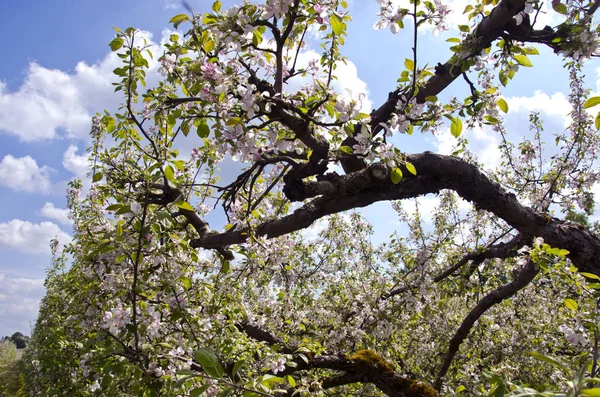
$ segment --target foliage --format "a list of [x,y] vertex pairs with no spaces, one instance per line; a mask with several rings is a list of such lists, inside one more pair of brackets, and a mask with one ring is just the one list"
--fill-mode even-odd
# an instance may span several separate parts
[[24,381],[25,377],[23,371],[23,365],[19,358],[18,350],[14,343],[7,340],[0,342],[0,397],[16,397],[25,396],[25,386]]
[[[125,94],[120,110],[94,116],[90,157],[92,183],[85,196],[82,181],[71,182],[68,198],[75,242],[61,251],[56,242],[35,332],[24,358],[31,395],[224,396],[324,395],[334,388],[336,395],[434,396],[439,395],[531,395],[546,390],[583,395],[596,393],[598,330],[597,298],[600,275],[600,242],[589,219],[595,208],[591,188],[597,181],[598,128],[585,110],[598,103],[583,86],[581,62],[598,52],[598,33],[590,18],[596,6],[585,2],[553,3],[564,23],[536,31],[528,15],[540,11],[541,3],[516,0],[482,1],[466,7],[472,25],[460,26],[461,36],[451,40],[452,59],[431,69],[417,63],[418,30],[428,25],[437,31],[445,30],[448,8],[438,1],[411,1],[408,9],[381,0],[378,27],[398,33],[410,22],[414,28],[414,50],[387,101],[369,115],[361,112],[362,94],[345,95],[332,90],[350,16],[345,0],[269,0],[264,4],[244,3],[226,10],[215,0],[211,14],[177,15],[170,20],[180,30],[162,49],[151,49],[136,29],[118,30],[110,46],[123,61],[114,90]],[[571,119],[568,128],[547,145],[540,116],[531,114],[530,134],[517,141],[505,130],[501,113],[509,110],[499,93],[522,67],[533,67],[534,45],[546,45],[564,57],[571,79]],[[458,141],[453,156],[404,153],[394,143],[400,134],[440,133],[444,122]],[[388,199],[408,232],[394,234],[382,245],[371,244],[372,226],[355,209]],[[502,166],[486,171],[469,150],[462,129],[485,127],[502,136]],[[470,87],[470,96],[443,102],[436,96],[463,74]],[[219,185],[218,166],[237,160],[246,168],[229,185]],[[229,223],[219,232],[212,232],[204,218],[216,204],[222,204]],[[301,59],[312,25],[324,50],[319,60]],[[407,200],[431,193],[438,194],[439,202],[427,225],[420,205]],[[157,54],[163,81],[146,90],[146,77]],[[191,158],[183,151],[192,144]],[[317,220],[320,228],[306,229]]]

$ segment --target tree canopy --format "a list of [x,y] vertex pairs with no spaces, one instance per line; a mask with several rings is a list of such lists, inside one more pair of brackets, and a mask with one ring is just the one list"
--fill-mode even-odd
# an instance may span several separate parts
[[[453,55],[431,67],[418,61],[420,29],[446,30],[449,8],[440,1],[381,1],[376,28],[413,36],[413,48],[386,100],[368,114],[361,112],[363,96],[335,92],[336,67],[345,61],[343,49],[350,12],[344,0],[269,0],[262,4],[247,1],[225,10],[217,0],[208,14],[177,14],[170,21],[178,31],[162,48],[150,48],[140,30],[119,28],[110,46],[124,62],[116,74],[115,90],[124,93],[119,111],[99,113],[93,120],[90,149],[91,187],[74,180],[68,193],[75,240],[63,250],[53,243],[54,260],[46,282],[47,291],[27,354],[28,385],[37,395],[246,396],[338,395],[348,396],[533,395],[547,390],[572,395],[599,395],[597,290],[600,286],[600,240],[597,226],[588,220],[594,212],[593,185],[598,182],[599,120],[586,110],[600,103],[584,86],[581,63],[600,53],[599,29],[592,18],[599,1],[552,1],[553,10],[563,19],[557,26],[535,26],[543,2],[518,0],[475,0],[464,11],[470,20],[448,44]],[[502,119],[509,107],[500,94],[522,67],[539,67],[532,60],[542,45],[563,58],[570,77],[570,120],[566,130],[548,138],[539,115],[533,113],[523,139],[511,139]],[[407,231],[394,233],[382,245],[371,244],[372,226],[357,209],[388,200]],[[492,170],[469,151],[463,130],[483,126],[502,137],[500,166]],[[452,155],[405,152],[394,142],[401,133],[417,141],[420,133],[440,133],[446,126],[457,141]],[[440,197],[431,226],[425,226],[422,212],[406,210],[412,199],[433,193]],[[237,176],[221,184],[219,166],[233,158],[244,168]],[[150,58],[159,57],[162,80],[154,87],[145,87]],[[302,56],[309,35],[319,38],[322,57],[307,62]],[[466,98],[441,100],[443,90],[461,78]],[[228,222],[221,230],[211,230],[205,216],[222,208]],[[190,157],[180,150],[195,141]]]

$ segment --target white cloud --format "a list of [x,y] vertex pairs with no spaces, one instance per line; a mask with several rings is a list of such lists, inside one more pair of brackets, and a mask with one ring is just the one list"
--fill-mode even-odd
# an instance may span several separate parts
[[84,179],[89,170],[89,167],[87,155],[77,155],[78,148],[74,145],[70,145],[63,155],[63,159],[62,164],[65,169],[72,172],[76,177]]
[[181,2],[176,0],[165,0],[164,5],[164,9],[174,10],[180,8]]
[[[499,142],[498,136],[494,133],[482,128],[477,127],[464,131],[464,136],[469,140],[468,149],[478,157],[479,161],[483,162],[486,167],[492,169],[498,166],[501,162],[501,154],[498,148]],[[435,140],[433,143],[437,149],[437,153],[448,155],[452,153],[457,141],[447,128],[443,128],[439,133],[435,135]]]
[[[115,94],[111,83],[118,80],[112,71],[123,64],[115,53],[109,53],[103,60],[93,65],[89,65],[84,62],[79,62],[72,72],[46,68],[34,62],[29,65],[24,82],[15,92],[9,92],[5,83],[0,82],[0,133],[10,134],[18,137],[23,141],[36,141],[56,138],[63,129],[66,136],[72,138],[86,138],[90,132],[91,118],[95,113],[104,109],[115,109],[121,99],[121,94]],[[148,84],[152,84],[157,78],[157,62],[156,58],[149,60],[150,68],[147,79]],[[151,44],[152,35],[147,32],[140,32],[137,37],[144,38]]]
[[50,192],[52,185],[50,178],[50,174],[55,170],[46,166],[39,167],[35,159],[28,156],[16,158],[11,155],[6,155],[0,163],[0,185],[5,186],[13,190],[18,191],[46,193]]
[[563,125],[567,126],[569,122],[569,113],[572,108],[564,94],[560,92],[550,95],[540,90],[536,90],[533,96],[513,97],[505,98],[509,106],[509,114],[514,113],[524,113],[528,114],[533,111],[544,113],[550,116],[555,117],[562,121]]
[[0,129],[10,134],[19,136],[22,141],[32,141],[55,138],[57,128],[63,128],[71,136],[83,135],[83,131],[87,129],[91,116],[89,112],[83,108],[80,99],[81,94],[68,74],[59,70],[46,69],[35,63],[31,63],[25,81],[18,91],[13,93],[6,92],[6,85],[0,83]]
[[70,236],[61,230],[59,226],[54,223],[46,221],[36,224],[18,219],[13,219],[11,221],[0,223],[0,247],[4,247],[25,253],[50,253],[50,240],[57,238],[61,245],[70,242]]
[[39,303],[45,292],[44,283],[44,279],[18,278],[8,277],[6,274],[0,273],[0,317],[2,320],[0,323],[0,336],[11,335],[16,332],[20,332],[26,335],[30,335],[30,325],[32,325],[38,314]]
[[41,215],[48,218],[53,219],[64,225],[68,226],[72,225],[72,221],[69,217],[69,209],[63,209],[55,207],[53,203],[47,201],[42,208],[40,212]]
[[[332,74],[338,78],[332,80],[331,85],[334,91],[344,96],[350,94],[351,98],[355,100],[359,100],[359,94],[365,94],[366,96],[362,103],[361,111],[365,113],[370,113],[372,106],[372,102],[369,96],[369,91],[366,83],[358,75],[358,71],[356,66],[351,60],[346,60],[346,63],[342,62],[336,63],[336,67]],[[289,80],[285,88],[287,92],[295,92],[305,85],[313,84],[311,75],[304,76],[296,76]],[[296,65],[296,69],[307,68],[310,60],[320,60],[321,55],[313,50],[306,50],[299,53]]]

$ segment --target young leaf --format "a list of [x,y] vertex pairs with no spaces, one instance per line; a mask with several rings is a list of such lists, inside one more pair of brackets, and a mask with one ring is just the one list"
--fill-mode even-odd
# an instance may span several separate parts
[[184,201],[179,201],[175,203],[177,207],[187,210],[191,211],[195,211],[193,207],[188,202]]
[[406,58],[404,64],[407,70],[412,71],[414,70],[414,63],[412,59]]
[[340,146],[339,150],[347,154],[351,154],[353,153],[353,149],[351,147],[347,146]]
[[565,299],[565,301],[564,302],[567,308],[573,311],[575,311],[578,309],[578,305],[577,302],[572,299]]
[[412,163],[407,162],[406,161],[405,166],[410,173],[414,175],[417,175],[417,173],[416,169]]
[[586,396],[600,396],[600,388],[590,388],[592,389],[587,389],[581,390],[581,395]]
[[236,361],[233,367],[232,372],[232,376],[236,374],[241,367],[245,362],[245,360],[243,359],[239,359],[241,360]]
[[453,117],[450,129],[451,134],[456,138],[457,138],[461,135],[462,131],[462,121],[457,117]]
[[94,174],[93,178],[93,182],[97,182],[101,180],[103,177],[103,173],[99,172],[98,172]]
[[205,120],[204,119],[198,124],[197,129],[197,133],[200,138],[205,138],[209,136],[210,130]]
[[585,277],[588,278],[598,280],[600,280],[600,277],[594,274],[585,272],[581,272],[580,274]]
[[112,51],[116,51],[120,49],[123,46],[124,42],[123,38],[119,37],[117,37],[110,42],[109,45]]
[[189,21],[190,19],[188,15],[184,14],[180,14],[175,16],[170,19],[169,23],[173,23],[173,24],[176,30],[180,24],[186,21]]
[[209,383],[198,388],[193,389],[190,393],[189,396],[192,397],[197,397],[201,396],[204,392],[210,388],[211,386]]
[[498,107],[505,113],[507,113],[509,108],[507,103],[504,99],[500,98],[497,102]]
[[175,181],[174,172],[174,171],[172,167],[173,166],[167,165],[164,170],[166,178],[170,181],[173,182]]
[[527,56],[522,54],[520,54],[514,56],[515,61],[517,61],[519,65],[521,65],[527,67],[531,67],[533,66],[531,62]]
[[568,376],[570,376],[570,370],[565,364],[558,360],[552,357],[546,356],[540,353],[533,351],[529,352],[528,353],[528,354],[540,360],[550,364],[560,369]]
[[344,25],[343,23],[337,15],[333,14],[331,14],[330,21],[333,32],[338,36],[339,36],[343,33],[344,29]]
[[221,378],[224,372],[224,371],[217,357],[211,350],[203,348],[199,348],[195,353],[195,357],[202,367],[206,374],[212,377],[217,378]]
[[403,176],[403,175],[402,171],[398,168],[393,168],[390,174],[391,180],[394,184],[396,184],[400,182]]
[[597,97],[592,97],[587,99],[584,104],[584,109],[587,109],[595,106],[599,104],[600,104],[600,96],[595,96]]

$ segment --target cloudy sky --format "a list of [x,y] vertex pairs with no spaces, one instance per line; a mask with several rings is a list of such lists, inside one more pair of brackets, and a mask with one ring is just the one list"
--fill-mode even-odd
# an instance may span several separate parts
[[[43,282],[46,268],[50,264],[49,240],[55,237],[65,243],[70,242],[71,228],[66,209],[65,188],[71,178],[86,178],[87,164],[85,155],[91,118],[97,111],[117,109],[120,97],[112,92],[112,70],[120,63],[107,46],[114,35],[113,26],[124,28],[132,26],[145,31],[145,36],[154,43],[154,53],[160,53],[159,44],[170,33],[168,21],[173,15],[183,12],[177,0],[24,0],[1,3],[0,8],[0,34],[3,39],[3,58],[0,64],[0,337],[18,331],[28,334],[37,314],[38,303],[44,292]],[[338,90],[351,89],[354,95],[364,91],[368,97],[364,107],[377,107],[393,89],[406,57],[410,57],[412,38],[408,29],[393,36],[388,30],[376,31],[371,28],[376,21],[377,4],[375,0],[349,1],[354,21],[350,23],[344,54],[348,56],[348,65],[338,68]],[[548,133],[563,130],[566,123],[568,79],[561,60],[549,51],[541,48],[541,55],[532,58],[535,68],[522,70],[504,93],[510,109],[507,119],[508,130],[517,137],[527,131],[529,111],[540,111]],[[453,30],[436,37],[429,31],[419,35],[419,66],[446,61],[450,53],[444,39],[459,35]],[[403,150],[410,152],[429,150],[448,153],[454,140],[447,131],[436,136],[415,135],[401,137],[397,142]],[[493,166],[499,159],[496,149],[498,137],[487,131],[466,131],[472,149]],[[364,211],[376,225],[377,240],[382,241],[395,227],[388,214],[389,206],[379,204]],[[451,16],[450,27],[456,27],[463,18],[460,14],[468,0],[453,0],[448,3],[457,11]],[[586,70],[590,88],[596,88],[598,63],[588,62]],[[448,92],[461,98],[468,95],[468,86],[457,80]],[[207,11],[209,0],[188,0],[197,12]],[[319,56],[321,49],[313,45],[304,55],[306,59]],[[552,24],[551,14],[541,16],[542,24]],[[148,82],[157,81],[155,64]],[[435,200],[430,198],[426,205],[433,205]]]

